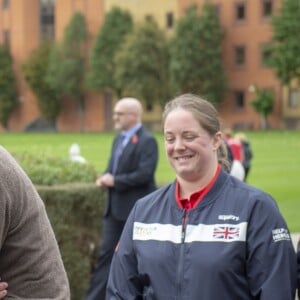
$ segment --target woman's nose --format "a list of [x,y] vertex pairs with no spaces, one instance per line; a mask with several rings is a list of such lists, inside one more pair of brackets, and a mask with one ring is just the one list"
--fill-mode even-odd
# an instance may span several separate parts
[[174,144],[174,149],[178,150],[180,149],[184,149],[185,147],[183,139],[179,138],[176,138]]

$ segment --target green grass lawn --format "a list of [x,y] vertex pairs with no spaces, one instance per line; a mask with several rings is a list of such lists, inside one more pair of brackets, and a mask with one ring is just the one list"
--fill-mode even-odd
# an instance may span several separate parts
[[[267,132],[251,132],[247,133],[253,149],[254,156],[252,169],[250,173],[248,183],[269,193],[275,198],[292,232],[300,232],[300,223],[299,219],[300,203],[300,132],[294,131],[269,131]],[[7,148],[10,152],[18,152],[29,151],[37,155],[50,154],[61,157],[68,157],[68,151],[71,144],[75,142],[79,144],[81,148],[81,154],[101,172],[106,166],[114,133],[62,134],[48,134],[0,133],[0,144]],[[168,165],[164,151],[162,135],[158,133],[156,135],[159,144],[160,152],[159,164],[156,174],[157,182],[161,184],[166,183],[174,179],[174,172]]]

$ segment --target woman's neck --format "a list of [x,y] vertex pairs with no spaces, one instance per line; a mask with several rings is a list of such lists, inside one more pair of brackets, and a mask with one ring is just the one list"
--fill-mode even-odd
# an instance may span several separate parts
[[177,177],[180,187],[180,191],[181,197],[183,197],[189,199],[190,195],[202,189],[207,186],[217,172],[218,165],[210,172],[205,172],[207,173],[203,176],[202,176],[195,180],[189,180],[181,177]]

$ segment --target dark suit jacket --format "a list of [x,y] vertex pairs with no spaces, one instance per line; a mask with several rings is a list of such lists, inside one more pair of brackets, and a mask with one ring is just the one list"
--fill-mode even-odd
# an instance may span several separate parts
[[[125,221],[136,201],[140,198],[148,194],[156,189],[155,180],[154,176],[158,160],[158,146],[156,140],[151,133],[144,128],[142,126],[124,148],[119,160],[115,175],[115,183],[114,187],[108,189],[108,199],[104,213],[104,215],[112,214],[116,219]],[[106,172],[112,173],[113,154],[120,135],[117,135],[114,140],[112,148],[111,157]]]

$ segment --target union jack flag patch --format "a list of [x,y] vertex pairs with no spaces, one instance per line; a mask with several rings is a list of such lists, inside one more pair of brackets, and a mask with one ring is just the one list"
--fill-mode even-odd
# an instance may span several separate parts
[[237,226],[215,226],[213,230],[213,238],[220,240],[234,240],[239,239],[240,233],[240,228]]

